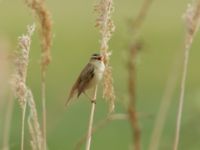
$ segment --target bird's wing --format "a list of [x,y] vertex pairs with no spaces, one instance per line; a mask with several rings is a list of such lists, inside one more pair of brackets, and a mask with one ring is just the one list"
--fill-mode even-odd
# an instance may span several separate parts
[[65,104],[67,106],[72,98],[76,93],[77,92],[78,92],[77,96],[79,96],[83,91],[87,85],[90,79],[92,79],[94,75],[94,66],[92,64],[88,63],[81,72],[79,76],[73,86],[71,90],[68,98]]
[[78,96],[77,94],[78,98],[83,91],[84,93],[84,91],[87,87],[92,79],[93,79],[94,75],[94,69],[95,71],[94,65],[93,65],[89,63],[88,63],[84,69],[82,71],[80,75],[80,82],[78,88]]

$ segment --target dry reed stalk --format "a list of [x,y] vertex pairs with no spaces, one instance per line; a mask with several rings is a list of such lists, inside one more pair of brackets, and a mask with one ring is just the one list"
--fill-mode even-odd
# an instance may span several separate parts
[[132,20],[131,24],[130,29],[135,32],[132,32],[130,44],[130,53],[128,54],[129,58],[128,67],[128,82],[129,100],[128,111],[129,119],[133,132],[133,136],[134,150],[140,150],[141,148],[141,132],[139,124],[139,121],[136,109],[136,62],[135,64],[136,60],[138,51],[141,49],[142,45],[139,41],[140,38],[138,33],[140,33],[141,28],[144,23],[146,17],[148,13],[153,0],[144,0],[143,4],[137,15],[135,19]]
[[13,76],[13,79],[12,84],[15,95],[18,99],[18,101],[21,107],[22,111],[22,121],[21,146],[21,150],[24,150],[24,137],[25,121],[27,98],[27,89],[26,82],[27,70],[29,59],[29,55],[31,42],[31,38],[33,33],[35,29],[35,25],[33,25],[27,27],[27,32],[26,34],[19,37],[18,45],[20,50],[21,51],[17,51],[16,55],[15,64],[15,72]]
[[183,70],[181,79],[180,92],[179,104],[178,108],[176,124],[175,138],[174,143],[173,150],[178,150],[180,131],[181,122],[183,107],[185,91],[185,84],[187,75],[189,56],[190,50],[195,34],[197,31],[199,27],[200,19],[200,0],[198,0],[197,3],[192,4],[194,5],[188,5],[188,7],[185,14],[184,13],[184,17],[186,25],[186,31],[185,40],[184,51],[183,66]]
[[28,122],[30,134],[32,138],[31,145],[33,150],[44,150],[42,149],[43,141],[42,134],[40,128],[40,124],[39,124],[37,112],[34,99],[32,94],[31,90],[28,89],[27,98],[29,109],[30,107],[29,112],[30,112],[28,118]]
[[163,97],[162,96],[160,107],[158,112],[157,115],[153,131],[151,136],[149,148],[147,149],[152,150],[156,150],[160,147],[159,146],[161,140],[161,137],[166,120],[168,111],[169,111],[170,106],[172,101],[172,97],[176,87],[179,75],[178,73],[179,73],[181,66],[180,67],[181,58],[180,51],[179,51],[176,56],[173,63],[172,68],[169,75],[164,92]]
[[104,59],[105,66],[106,66],[104,75],[103,84],[103,97],[107,99],[109,102],[109,113],[113,112],[115,107],[115,95],[114,91],[112,73],[112,69],[109,62],[110,58],[111,52],[108,51],[109,47],[108,43],[115,29],[115,27],[111,18],[111,15],[114,9],[112,0],[100,0],[98,4],[95,6],[95,10],[99,15],[97,18],[96,23],[96,27],[99,28],[101,36],[100,45],[100,53],[103,55]]
[[128,81],[129,99],[130,99],[129,101],[128,110],[129,120],[133,130],[133,136],[134,142],[133,140],[134,146],[134,150],[140,150],[141,148],[141,131],[140,129],[138,117],[136,109],[136,67],[135,62],[138,50],[142,49],[141,48],[141,44],[137,44],[139,43],[136,44],[132,46],[131,47],[129,56],[130,56],[128,64]]
[[86,150],[90,150],[91,142],[92,133],[93,123],[95,109],[96,103],[96,99],[97,89],[97,85],[95,88],[93,97],[91,103],[92,104],[91,109],[90,117],[89,122],[87,135],[86,142]]
[[45,5],[45,0],[25,0],[26,5],[31,9],[34,11],[35,15],[37,18],[41,28],[40,27],[41,39],[41,47],[42,52],[41,57],[42,55],[41,62],[41,93],[42,105],[43,123],[43,128],[42,128],[44,141],[43,145],[43,149],[46,150],[46,109],[46,80],[45,82],[46,77],[46,73],[47,67],[51,60],[50,47],[51,49],[52,41],[52,23],[51,16],[49,11]]
[[93,101],[92,105],[91,110],[89,123],[87,136],[86,145],[86,150],[90,150],[91,143],[92,129],[94,116],[95,106],[96,105]]
[[[125,114],[109,114],[108,117],[107,117],[104,119],[100,121],[99,122],[99,123],[92,128],[92,134],[93,134],[98,130],[102,128],[112,121],[115,120],[127,120],[128,118],[129,117]],[[87,135],[84,135],[77,143],[75,146],[74,150],[80,150],[81,148],[81,147],[86,140],[87,139]]]

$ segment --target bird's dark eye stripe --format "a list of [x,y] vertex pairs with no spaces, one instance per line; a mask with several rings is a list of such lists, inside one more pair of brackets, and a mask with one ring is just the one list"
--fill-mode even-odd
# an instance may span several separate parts
[[101,60],[101,57],[97,57],[98,60]]
[[101,57],[92,57],[92,59],[99,60],[101,60]]

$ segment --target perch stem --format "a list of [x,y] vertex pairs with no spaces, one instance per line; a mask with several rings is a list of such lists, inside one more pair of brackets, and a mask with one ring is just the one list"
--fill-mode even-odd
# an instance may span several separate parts
[[86,150],[90,150],[92,135],[92,130],[93,126],[94,114],[95,110],[96,100],[97,86],[95,88],[93,99],[91,101],[92,106],[91,107],[90,117],[89,122],[87,135],[86,146]]

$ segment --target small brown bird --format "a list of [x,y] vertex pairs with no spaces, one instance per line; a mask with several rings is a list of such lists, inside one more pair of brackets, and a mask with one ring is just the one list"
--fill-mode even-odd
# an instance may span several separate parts
[[99,54],[93,54],[90,59],[88,63],[81,72],[79,76],[73,86],[71,90],[68,98],[65,105],[67,106],[74,95],[77,95],[77,99],[82,93],[86,94],[85,91],[89,89],[94,88],[98,85],[99,82],[102,78],[104,73],[105,67],[103,60],[103,56]]

